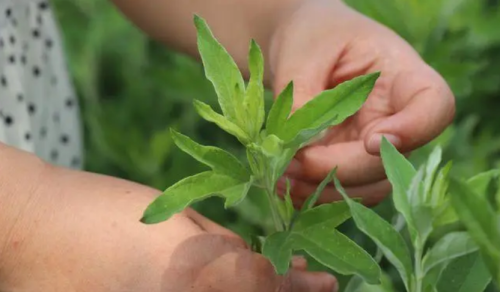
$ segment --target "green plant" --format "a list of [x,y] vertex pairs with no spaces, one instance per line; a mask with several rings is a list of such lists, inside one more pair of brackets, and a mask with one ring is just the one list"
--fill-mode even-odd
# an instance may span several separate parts
[[[248,163],[243,163],[227,151],[211,146],[204,146],[173,130],[172,135],[174,142],[179,148],[212,169],[184,179],[169,188],[148,206],[141,221],[150,224],[166,220],[176,213],[196,202],[214,195],[224,198],[226,208],[234,206],[244,200],[250,188],[260,188],[266,192],[270,207],[276,232],[263,240],[262,253],[270,259],[279,274],[287,273],[293,250],[303,250],[326,266],[346,275],[356,274],[369,283],[378,283],[381,270],[368,253],[334,228],[350,217],[346,202],[337,202],[316,207],[316,202],[323,189],[335,173],[335,169],[309,198],[300,210],[295,210],[288,190],[283,199],[276,192],[277,182],[298,150],[327,128],[340,123],[359,109],[366,99],[379,75],[378,73],[362,76],[338,85],[335,89],[324,91],[300,109],[291,114],[293,99],[293,82],[282,91],[266,116],[264,107],[263,66],[263,57],[259,47],[253,40],[250,45],[249,60],[250,78],[248,84],[244,83],[241,73],[229,54],[215,38],[204,20],[196,15],[194,19],[198,34],[198,45],[206,75],[214,86],[223,115],[216,112],[209,105],[195,100],[194,105],[200,116],[236,137],[246,150]],[[254,242],[256,249],[262,244],[261,240]]]
[[[379,260],[383,255],[397,270],[404,284],[406,291],[413,292],[483,291],[492,279],[487,267],[491,269],[491,274],[497,275],[500,262],[498,257],[499,243],[498,217],[493,217],[493,211],[486,201],[476,200],[486,191],[488,184],[500,172],[492,171],[481,174],[463,182],[449,177],[451,162],[440,168],[441,158],[441,148],[436,146],[425,164],[417,170],[413,166],[391,143],[384,139],[381,150],[384,166],[389,180],[393,187],[393,201],[399,217],[399,223],[394,226],[382,218],[373,211],[349,198],[336,178],[336,187],[348,203],[354,220],[359,229],[374,241],[379,249]],[[353,277],[346,291],[350,292],[359,291],[363,282]],[[470,232],[461,230],[459,218],[468,227]],[[410,239],[405,241],[403,230]],[[485,256],[480,256],[479,247]],[[379,291],[393,291],[384,288]]]

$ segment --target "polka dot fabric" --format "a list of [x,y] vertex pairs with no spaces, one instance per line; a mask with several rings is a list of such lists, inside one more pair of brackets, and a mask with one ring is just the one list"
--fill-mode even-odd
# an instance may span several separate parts
[[37,0],[0,0],[0,141],[4,143],[36,154],[43,159],[54,164],[74,168],[81,168],[82,148],[79,110],[75,93],[66,66],[60,38],[53,16],[49,2]]

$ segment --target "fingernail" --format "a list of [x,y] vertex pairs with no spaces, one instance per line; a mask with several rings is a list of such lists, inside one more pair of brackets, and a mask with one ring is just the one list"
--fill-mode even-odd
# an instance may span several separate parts
[[294,159],[293,158],[289,165],[286,171],[287,174],[294,175],[298,175],[301,171],[301,164],[298,160]]
[[371,153],[378,153],[380,152],[381,142],[383,137],[384,137],[392,144],[397,148],[401,146],[401,142],[400,138],[394,135],[390,134],[382,134],[378,133],[372,135],[367,145],[367,151]]

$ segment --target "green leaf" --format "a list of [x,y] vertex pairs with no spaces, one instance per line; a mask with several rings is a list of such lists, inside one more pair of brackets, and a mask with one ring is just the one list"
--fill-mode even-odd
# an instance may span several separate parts
[[439,147],[435,147],[433,151],[429,156],[426,166],[424,186],[424,202],[429,203],[430,203],[431,199],[431,189],[434,182],[435,174],[441,162],[442,156],[442,149]]
[[291,192],[290,194],[291,188],[290,181],[287,177],[286,184],[286,191],[284,203],[287,213],[286,211],[287,216],[286,218],[290,221],[292,218],[295,212],[295,210],[291,196]]
[[195,99],[194,104],[195,108],[199,115],[206,120],[215,124],[225,131],[234,136],[243,144],[246,145],[250,143],[250,139],[246,133],[238,126],[223,116],[217,113],[208,105],[200,101],[196,100]]
[[303,147],[312,143],[317,139],[323,135],[320,134],[326,134],[325,130],[326,130],[334,123],[338,116],[336,116],[331,119],[315,128],[311,129],[305,129],[300,131],[290,142],[286,143],[285,147],[294,149],[298,149]]
[[200,162],[212,168],[215,173],[224,174],[240,180],[248,180],[250,176],[249,172],[243,164],[238,159],[228,152],[219,148],[211,146],[204,146],[195,142],[188,137],[179,133],[172,129],[171,132],[172,137],[176,145],[182,150]]
[[452,162],[450,161],[443,167],[439,170],[434,183],[432,187],[431,194],[430,202],[432,207],[438,207],[447,201],[448,201],[448,196],[446,195],[448,190],[448,176],[452,166]]
[[423,192],[424,190],[424,186],[422,182],[423,176],[423,168],[421,168],[414,177],[408,191],[408,196],[410,201],[411,207],[411,215],[413,222],[412,226],[413,228],[411,235],[414,246],[423,246],[425,242],[433,230],[433,211],[431,206],[425,205]]
[[343,291],[344,292],[396,292],[392,284],[392,280],[386,273],[382,273],[381,284],[377,285],[371,285],[364,282],[361,278],[357,276],[353,276],[348,283]]
[[373,258],[364,250],[354,242],[338,231],[323,225],[314,225],[313,227],[303,230],[299,233],[294,235],[294,247],[305,251],[316,260],[323,265],[341,274],[346,275],[356,274],[363,278],[367,283],[374,284],[379,284],[380,280],[381,272],[380,268]]
[[446,235],[437,242],[427,253],[424,258],[423,264],[424,266],[424,272],[428,273],[431,269],[440,264],[445,263],[457,258],[474,252],[478,250],[478,247],[467,232],[453,232]]
[[476,195],[484,197],[488,200],[495,210],[495,211],[500,210],[500,169],[495,169],[485,172],[481,173],[475,176],[468,180],[469,185],[476,193]]
[[328,175],[325,178],[318,186],[314,193],[306,199],[300,211],[304,211],[310,209],[315,205],[324,189],[332,180],[338,168],[334,168],[334,169],[330,171]]
[[384,137],[381,144],[381,154],[383,163],[388,179],[392,185],[393,191],[392,190],[394,204],[397,211],[402,214],[409,226],[410,230],[414,228],[414,222],[411,212],[410,204],[407,192],[408,192],[413,178],[416,174],[416,171],[410,162]]
[[267,119],[266,126],[266,130],[267,134],[272,134],[276,135],[281,131],[287,120],[290,114],[292,108],[293,100],[293,82],[290,82],[286,87],[279,95],[273,104],[271,108]]
[[491,276],[488,271],[481,256],[477,253],[474,253],[458,258],[451,262],[442,273],[437,285],[437,292],[480,292],[484,291],[491,280]]
[[303,250],[325,266],[334,270],[339,273],[348,275],[355,274],[359,275],[369,283],[378,283],[381,271],[377,264],[369,254],[344,235],[334,228],[349,218],[349,211],[347,206],[343,201],[331,204],[325,204],[306,211],[298,215],[297,219],[289,231],[276,233],[270,236],[271,239],[265,241],[263,250],[264,255],[269,258],[275,267],[278,273],[282,274],[286,273],[289,265],[289,261],[293,250]]
[[269,157],[274,156],[278,156],[282,153],[283,145],[283,141],[276,136],[271,134],[271,135],[266,136],[262,142],[261,146],[263,151],[265,155]]
[[359,110],[373,88],[376,81],[380,75],[380,73],[367,74],[342,83],[337,86],[333,89],[324,91],[296,111],[287,121],[281,131],[277,135],[286,142],[292,141],[303,129],[314,129],[324,124],[325,122],[330,121],[337,116],[337,119],[330,126],[341,123],[348,117],[354,114]]
[[257,137],[263,125],[265,116],[264,101],[264,89],[263,85],[264,63],[262,52],[260,48],[256,42],[252,39],[249,54],[249,62],[250,80],[245,94],[244,105],[248,115],[245,123],[250,125],[248,132],[255,138]]
[[297,218],[294,223],[293,228],[294,231],[300,231],[313,226],[318,225],[322,225],[327,226],[332,229],[338,226],[344,222],[351,217],[351,214],[347,203],[343,202],[332,202],[334,203],[324,204],[314,208],[303,211]]
[[470,188],[468,184],[455,179],[450,179],[450,186],[451,200],[457,214],[469,232],[469,233],[479,247],[484,258],[485,262],[496,281],[500,281],[500,229],[498,217],[494,212],[491,206],[488,202],[486,198],[476,195],[475,191]]
[[471,178],[467,181],[467,183],[470,187],[473,190],[479,195],[484,197],[487,192],[488,187],[491,181],[495,179],[497,181],[500,176],[500,170],[496,169],[488,171],[479,174]]
[[[289,231],[275,233],[266,239],[264,246],[263,253],[266,257],[268,257],[275,267],[278,273],[285,274],[288,268],[288,263],[281,262],[288,258],[289,260],[288,254],[292,255],[292,250],[298,246],[294,246],[294,237],[291,235],[296,235],[306,229],[317,226],[323,226],[332,230],[345,221],[351,216],[347,205],[343,202],[335,202],[337,203],[325,204],[320,206],[306,211],[299,215]],[[291,249],[288,251],[284,250],[286,249]],[[276,252],[276,250],[280,250],[280,252]]]
[[273,234],[266,238],[263,246],[262,253],[264,256],[268,258],[275,268],[276,273],[282,275],[288,271],[291,259],[292,259],[293,243],[290,239],[290,232],[286,231],[284,232],[277,232]]
[[292,222],[292,219],[295,213],[295,209],[291,198],[290,191],[290,182],[288,178],[286,180],[286,192],[284,196],[284,200],[277,199],[279,202],[278,206],[279,208],[280,214],[282,217],[288,229]]
[[195,14],[194,21],[197,31],[197,41],[198,47],[204,67],[206,78],[211,81],[217,94],[221,108],[226,118],[231,122],[236,123],[238,116],[242,114],[235,111],[239,107],[237,104],[242,102],[242,100],[237,100],[234,95],[235,93],[235,88],[238,88],[237,96],[243,97],[244,81],[238,67],[232,58],[223,46],[215,38],[205,20]]
[[338,179],[334,178],[336,188],[348,204],[357,227],[374,241],[381,250],[387,259],[396,267],[402,278],[407,289],[410,287],[410,280],[413,273],[412,262],[409,249],[400,233],[396,231],[392,225],[372,210],[353,200],[349,197],[341,185]]
[[195,202],[206,198],[210,196],[217,195],[226,199],[226,203],[234,204],[243,199],[246,195],[245,190],[248,190],[248,182],[243,182],[226,175],[218,174],[211,171],[207,171],[184,179],[171,186],[159,196],[148,206],[143,215],[141,222],[149,224],[157,223],[168,219],[175,214],[183,210],[191,204]]

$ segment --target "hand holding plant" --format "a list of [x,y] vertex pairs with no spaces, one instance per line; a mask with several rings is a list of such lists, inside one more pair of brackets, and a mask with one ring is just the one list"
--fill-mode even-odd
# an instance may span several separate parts
[[379,281],[380,269],[371,256],[347,237],[334,229],[350,217],[346,202],[338,202],[315,207],[316,203],[323,189],[331,179],[335,171],[331,172],[324,181],[303,205],[299,211],[295,211],[289,191],[282,200],[276,193],[276,184],[295,154],[321,132],[340,123],[360,109],[378,78],[378,73],[361,76],[340,84],[334,89],[323,92],[292,114],[293,94],[293,82],[289,84],[280,94],[266,117],[264,110],[263,57],[259,47],[255,42],[251,43],[249,53],[250,80],[246,86],[239,70],[233,60],[213,35],[203,19],[195,16],[195,23],[198,33],[198,44],[207,77],[214,85],[223,114],[218,113],[202,102],[195,101],[195,107],[201,116],[234,136],[245,146],[248,160],[245,165],[227,151],[211,146],[200,145],[180,133],[171,132],[178,147],[212,169],[184,179],[170,187],[147,208],[142,219],[146,223],[155,223],[166,220],[195,202],[214,195],[224,197],[226,207],[230,207],[242,201],[251,187],[261,188],[266,192],[272,212],[276,233],[265,239],[262,251],[271,261],[279,274],[287,273],[294,250],[303,250],[325,265],[343,274],[357,274],[371,284]]

